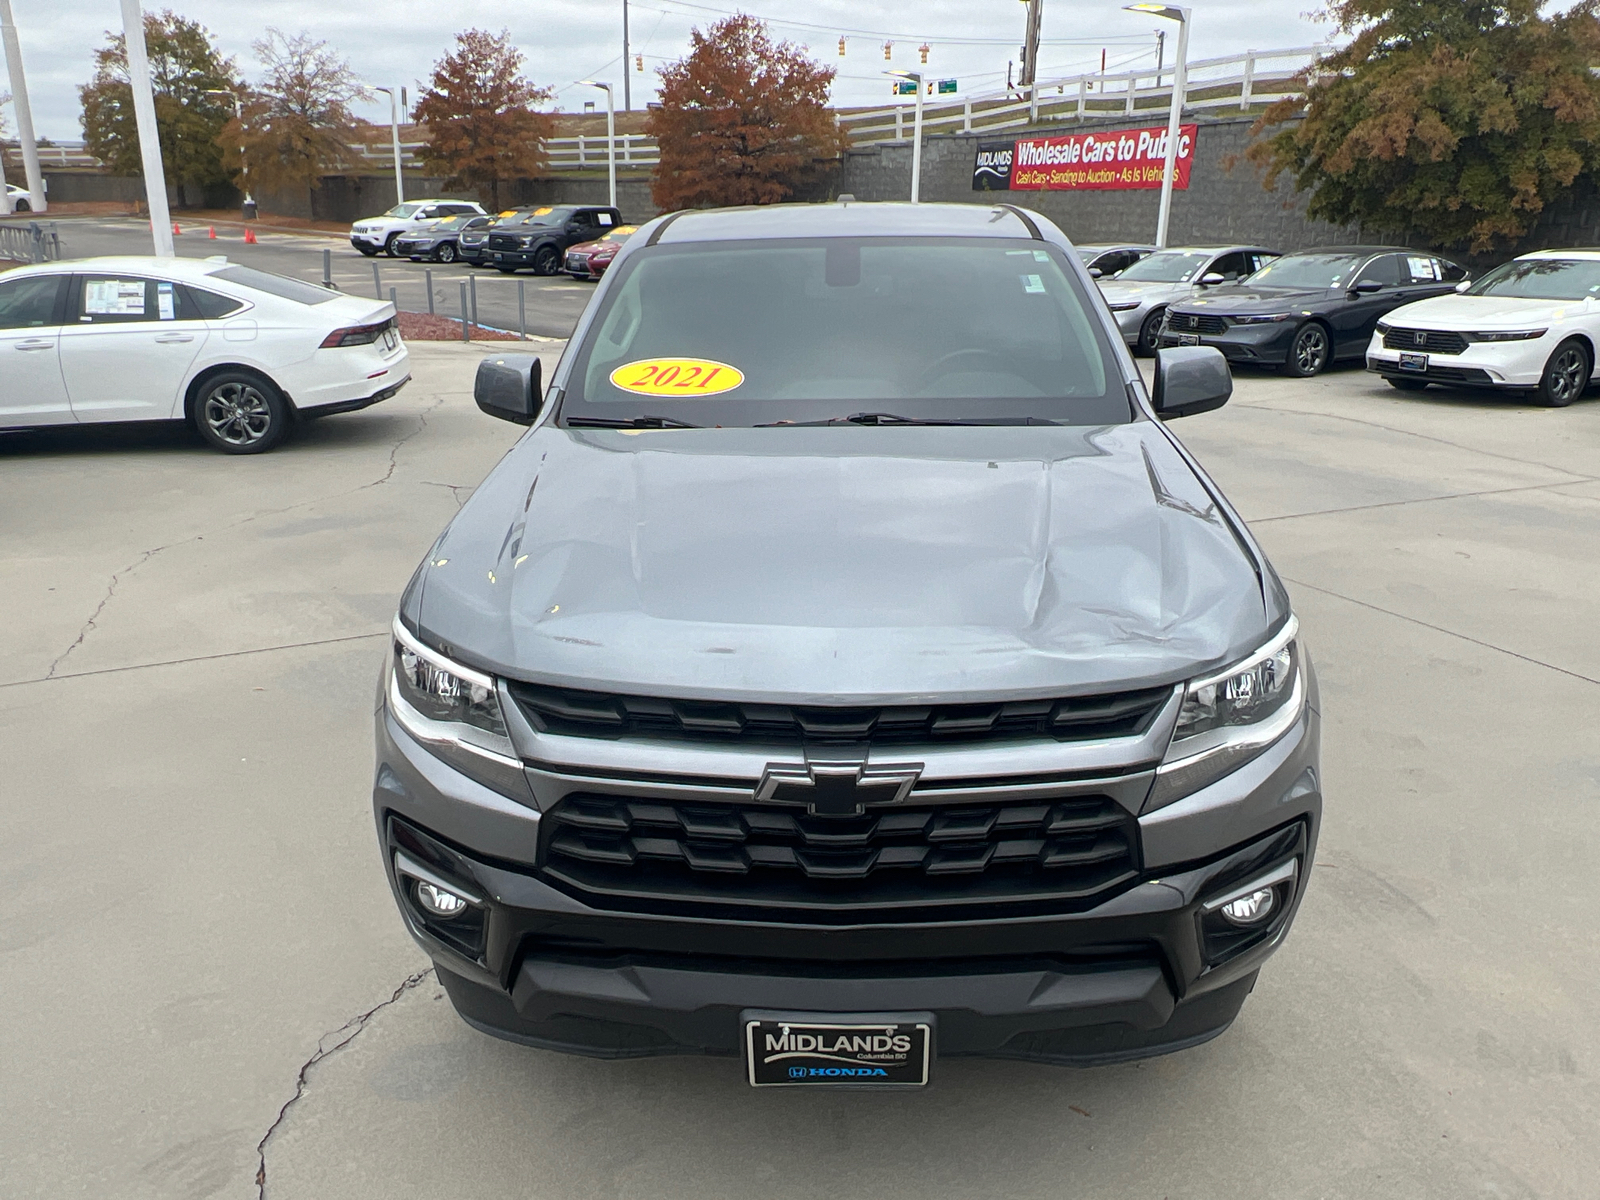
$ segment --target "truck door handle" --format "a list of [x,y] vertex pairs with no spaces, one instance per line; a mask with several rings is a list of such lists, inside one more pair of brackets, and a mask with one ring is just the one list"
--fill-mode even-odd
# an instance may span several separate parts
[[14,343],[14,348],[20,351],[45,350],[53,348],[55,344],[54,340],[42,339],[26,339]]
[[157,336],[155,341],[160,344],[172,344],[193,342],[194,338],[192,334],[188,334],[173,333],[175,334],[166,334]]

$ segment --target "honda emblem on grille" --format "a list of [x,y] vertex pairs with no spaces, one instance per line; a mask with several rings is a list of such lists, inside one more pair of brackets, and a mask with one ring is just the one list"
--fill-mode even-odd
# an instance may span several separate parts
[[754,795],[758,801],[805,802],[810,815],[829,817],[862,816],[868,803],[888,803],[905,800],[920,776],[923,763],[868,764],[861,758],[822,759],[813,757],[804,763],[768,763]]
[[1198,328],[1200,323],[1200,317],[1197,315],[1190,315],[1188,319],[1188,323],[1191,328]]
[[1414,334],[1414,343],[1418,346],[1425,346],[1427,341],[1427,334],[1423,331],[1416,331]]

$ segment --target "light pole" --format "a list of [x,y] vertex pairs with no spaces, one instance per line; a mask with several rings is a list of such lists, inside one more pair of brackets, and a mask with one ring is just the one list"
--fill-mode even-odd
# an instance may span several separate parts
[[903,70],[885,71],[891,77],[913,81],[916,87],[916,99],[914,123],[914,137],[910,202],[915,204],[920,202],[920,181],[923,133],[923,104],[924,78],[923,73]]
[[622,9],[623,55],[622,68],[624,88],[624,111],[631,111],[631,95],[630,66],[631,59],[629,41],[629,0],[622,0]]
[[242,103],[238,94],[234,91],[226,89],[208,89],[204,95],[218,97],[227,96],[232,103],[236,120],[240,125],[241,176],[243,187],[242,217],[246,220],[254,219],[257,214],[257,207],[249,187],[248,166],[243,138]]
[[121,0],[128,67],[145,185],[155,251],[158,257],[175,257],[172,231],[144,31],[141,0]]
[[[614,104],[613,87],[610,83],[588,80],[581,80],[580,85],[600,88],[606,93],[607,101],[608,156],[609,204],[611,208],[617,208],[615,113]],[[626,61],[624,65],[624,73],[627,67]]]
[[47,199],[40,167],[18,36],[13,20],[10,0],[0,0],[0,36],[8,66],[14,110],[17,118],[19,140],[24,160],[25,176],[29,191],[30,208],[36,214],[47,210]]
[[394,169],[397,193],[397,205],[404,202],[401,150],[398,129],[398,93],[396,88],[368,85],[366,91],[387,93],[391,103],[391,128]]
[[1123,6],[1126,11],[1152,14],[1180,22],[1174,69],[1163,176],[1159,207],[1156,246],[1163,249],[1168,245],[1171,201],[1176,172],[1176,162],[1182,107],[1186,88],[1187,44],[1192,12],[1189,8],[1151,3],[1137,3]]

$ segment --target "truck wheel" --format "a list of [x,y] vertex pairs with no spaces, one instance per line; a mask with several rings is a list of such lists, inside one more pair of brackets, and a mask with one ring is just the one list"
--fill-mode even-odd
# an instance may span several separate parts
[[287,433],[291,417],[288,403],[276,387],[264,377],[249,371],[233,370],[223,372],[208,379],[198,392],[194,408],[194,423],[202,438],[215,449],[230,454],[251,454],[264,452],[276,446]]
[[1548,407],[1565,407],[1582,395],[1588,385],[1593,368],[1589,353],[1581,340],[1574,338],[1559,344],[1548,361],[1536,392],[1539,402]]
[[550,245],[546,245],[539,248],[535,253],[532,264],[534,273],[540,276],[553,276],[559,273],[560,261],[560,254],[556,247]]
[[390,257],[396,257],[396,253],[394,249],[394,244],[399,236],[398,232],[390,235],[386,238],[384,245],[384,253]]

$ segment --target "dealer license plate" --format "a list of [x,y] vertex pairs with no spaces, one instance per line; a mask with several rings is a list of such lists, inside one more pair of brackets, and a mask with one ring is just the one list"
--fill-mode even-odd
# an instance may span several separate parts
[[845,1015],[761,1013],[743,1013],[746,1035],[746,1054],[749,1082],[754,1086],[814,1086],[913,1087],[927,1085],[932,1051],[932,1014],[851,1014]]
[[1200,337],[1196,334],[1178,334],[1179,346],[1198,346],[1200,343]]
[[1416,372],[1427,372],[1429,358],[1428,354],[1408,353],[1402,352],[1399,356],[1399,366],[1401,370]]

